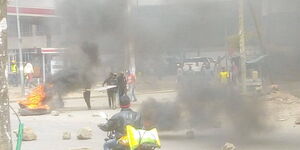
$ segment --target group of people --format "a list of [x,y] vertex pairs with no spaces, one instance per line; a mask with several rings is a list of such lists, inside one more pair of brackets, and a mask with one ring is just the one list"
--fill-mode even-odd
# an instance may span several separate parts
[[184,70],[183,67],[184,66],[178,65],[177,74],[177,81],[178,85],[181,85],[179,87],[186,84],[189,86],[196,82],[195,81],[195,80],[200,82],[201,80],[201,84],[205,84],[218,83],[222,85],[227,85],[229,82],[231,77],[229,71],[224,67],[218,64],[213,64],[208,62],[204,62],[200,68],[202,69],[194,69],[192,65],[190,65],[189,64],[188,69]]
[[135,93],[135,88],[136,78],[135,74],[128,71],[124,74],[123,72],[119,73],[110,73],[107,79],[103,82],[103,86],[108,85],[106,86],[111,86],[107,91],[109,107],[113,109],[117,108],[116,107],[116,99],[119,99],[119,101],[121,97],[127,95],[131,101],[137,101],[137,99]]
[[[30,62],[26,62],[24,63],[25,65],[23,69],[24,72],[25,86],[30,88],[34,86],[33,82],[34,70],[33,66]],[[18,86],[18,78],[19,68],[15,60],[13,60],[11,61],[10,70],[10,81],[11,81],[10,83],[14,86]]]

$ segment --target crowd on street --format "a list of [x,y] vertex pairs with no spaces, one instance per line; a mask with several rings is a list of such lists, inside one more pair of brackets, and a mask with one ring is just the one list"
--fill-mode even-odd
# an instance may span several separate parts
[[[111,72],[108,76],[104,81],[102,85],[104,88],[105,86],[107,90],[108,102],[109,108],[114,109],[116,109],[120,99],[123,96],[128,96],[130,100],[130,101],[135,102],[137,101],[137,98],[135,94],[136,80],[136,75],[129,71],[125,71],[127,72],[113,73]],[[89,110],[90,108],[91,110],[90,100],[91,86],[89,85],[90,86],[86,86],[83,92],[83,96]]]

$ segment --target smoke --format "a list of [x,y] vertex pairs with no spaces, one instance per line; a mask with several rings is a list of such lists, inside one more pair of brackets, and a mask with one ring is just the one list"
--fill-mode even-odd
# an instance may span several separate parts
[[64,69],[52,76],[52,77],[49,81],[50,83],[54,85],[54,87],[60,95],[62,95],[80,88],[90,88],[97,79],[97,72],[96,70],[100,63],[100,61],[98,49],[97,45],[88,42],[84,42],[78,49],[66,50],[65,55],[65,56],[69,56],[64,59],[65,66]]
[[[70,51],[65,56],[69,66],[61,73],[56,75],[54,80],[59,89],[65,89],[72,90],[78,88],[85,81],[93,82],[97,75],[93,73],[92,68],[96,68],[100,57],[92,58],[101,54],[108,54],[113,55],[116,59],[110,60],[112,66],[115,64],[123,64],[123,58],[129,42],[133,43],[137,59],[137,64],[151,60],[155,61],[154,65],[148,65],[147,70],[160,66],[160,60],[164,52],[171,51],[176,53],[180,53],[184,50],[198,50],[210,47],[224,47],[226,36],[237,33],[238,25],[237,3],[231,3],[224,0],[218,4],[210,1],[197,1],[191,0],[187,1],[179,0],[175,2],[157,6],[138,6],[133,5],[130,14],[128,12],[128,1],[124,0],[91,0],[87,1],[81,0],[64,0],[58,4],[59,13],[63,19],[61,20],[64,27],[64,40],[62,44],[70,47]],[[199,83],[192,81],[188,85],[181,89],[175,102],[161,103],[153,99],[143,104],[141,109],[145,119],[155,123],[160,129],[166,130],[170,130],[182,127],[193,128],[204,128],[215,126],[220,123],[228,125],[235,133],[244,134],[262,131],[265,127],[263,106],[257,98],[250,98],[239,95],[225,87],[218,87],[210,86],[204,82]],[[92,48],[85,48],[81,45],[87,42],[93,45]],[[146,66],[138,65],[142,68]],[[98,52],[90,52],[94,50]],[[166,71],[162,69],[158,71]]]
[[153,126],[157,127],[162,130],[187,129],[193,129],[200,130],[215,127],[221,127],[231,131],[234,135],[243,136],[249,136],[268,131],[270,127],[267,120],[265,108],[262,101],[257,97],[252,96],[250,97],[240,95],[238,91],[235,91],[226,86],[227,87],[212,86],[203,82],[199,82],[194,84],[189,84],[188,87],[181,88],[175,101],[166,103],[162,103],[152,100],[143,103],[141,110],[145,120],[148,120],[154,124]]
[[[102,64],[118,70],[126,69],[125,58],[129,44],[130,42],[136,54],[137,70],[141,70],[147,73],[151,70],[146,68],[156,68],[157,72],[171,72],[164,65],[163,55],[174,55],[180,57],[186,52],[191,51],[199,51],[210,49],[227,49],[228,41],[228,37],[238,34],[238,1],[218,0],[161,0],[156,2],[160,5],[147,5],[144,0],[137,1],[121,0],[91,0],[87,1],[81,0],[57,0],[57,10],[63,29],[62,33],[63,37],[59,46],[68,48],[71,53],[67,53],[66,57],[72,56],[74,60],[69,60],[70,65],[77,64],[77,59],[84,61],[81,57],[84,52],[80,50],[82,44],[86,42],[97,45],[98,53],[103,59]],[[299,45],[298,31],[292,30],[297,27],[299,23],[296,18],[295,12],[300,3],[295,1],[286,6],[281,10],[278,9],[282,2],[263,2],[259,0],[254,0],[245,2],[245,21],[247,33],[256,34],[256,29],[253,17],[249,8],[250,3],[253,7],[266,49],[270,52],[270,64],[276,64],[268,67],[273,74],[282,77],[281,72],[289,72],[294,71],[293,76],[297,76],[298,70],[297,66],[299,53],[297,49]],[[260,50],[257,34],[247,44],[247,49],[255,49]],[[282,55],[282,51],[274,51],[274,49],[291,49],[287,55]],[[270,10],[264,6],[270,4]],[[292,17],[285,17],[289,14],[293,14]],[[127,10],[129,5],[132,11]],[[287,70],[281,71],[282,67]],[[271,7],[277,8],[274,11]]]
[[[126,14],[127,6],[127,2],[122,0],[89,0],[88,2],[84,0],[72,1],[74,0],[64,0],[60,1],[57,1],[57,11],[62,27],[62,41],[58,44],[66,49],[63,56],[64,68],[59,72],[49,78],[47,82],[52,83],[56,92],[62,95],[78,89],[89,88],[95,84],[100,78],[99,76],[101,64],[101,59],[103,54],[105,55],[108,53],[112,54],[114,59],[119,56],[119,59],[110,60],[110,62],[121,64],[124,49],[126,41],[127,34],[126,32],[128,19]],[[122,52],[121,56],[117,54]]]
[[170,130],[174,129],[174,125],[179,124],[180,112],[179,106],[175,103],[170,102],[162,103],[159,102],[154,99],[150,99],[143,103],[143,104],[141,108],[141,111],[143,115],[143,120],[147,122],[146,123],[150,124],[150,127],[155,127],[158,125],[160,130]]

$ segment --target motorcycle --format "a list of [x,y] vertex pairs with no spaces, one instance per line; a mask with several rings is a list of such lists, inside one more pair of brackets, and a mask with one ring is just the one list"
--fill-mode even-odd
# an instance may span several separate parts
[[[126,128],[126,134],[117,140],[118,146],[112,150],[159,150],[161,146],[160,141],[156,127],[150,130],[137,129],[130,125],[127,125]],[[112,139],[116,139],[116,131],[108,131],[107,134],[107,138],[104,139],[105,141],[106,142]],[[108,121],[108,116],[107,114],[103,115],[103,114],[99,116],[104,116]]]

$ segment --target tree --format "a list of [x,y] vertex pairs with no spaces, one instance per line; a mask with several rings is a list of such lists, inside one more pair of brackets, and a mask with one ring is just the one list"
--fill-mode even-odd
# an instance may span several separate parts
[[7,82],[6,78],[5,73],[7,61],[7,23],[6,19],[7,13],[7,0],[0,0],[0,150],[11,150],[12,148],[11,136],[10,127],[10,122],[9,103]]

